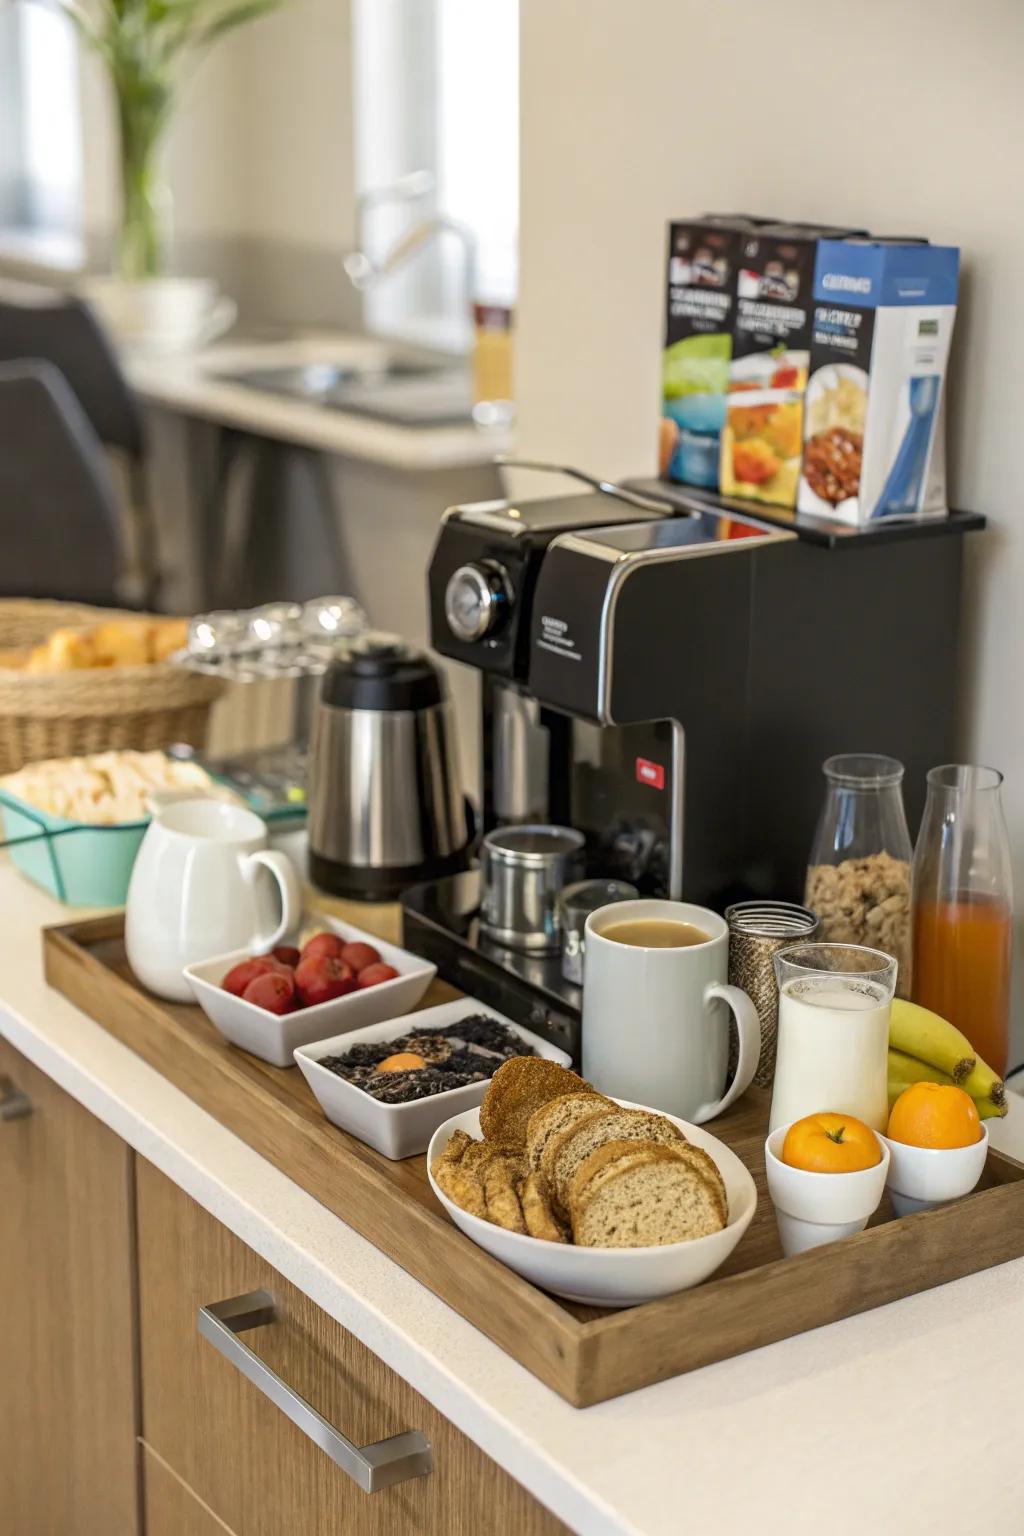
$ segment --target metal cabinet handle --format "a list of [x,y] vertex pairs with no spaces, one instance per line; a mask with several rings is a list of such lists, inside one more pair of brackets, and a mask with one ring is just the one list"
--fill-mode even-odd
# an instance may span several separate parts
[[272,1295],[260,1290],[199,1308],[198,1331],[367,1494],[431,1473],[432,1467],[431,1445],[419,1431],[405,1432],[367,1446],[359,1447],[334,1427],[260,1359],[239,1337],[242,1332],[274,1322],[277,1316]]
[[32,1113],[33,1105],[27,1094],[20,1090],[9,1076],[0,1075],[0,1121],[4,1122],[13,1121],[24,1118]]

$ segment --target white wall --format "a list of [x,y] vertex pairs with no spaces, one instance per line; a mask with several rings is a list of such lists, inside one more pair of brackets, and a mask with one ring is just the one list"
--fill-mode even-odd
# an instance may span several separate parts
[[[350,6],[347,0],[286,0],[281,9],[222,39],[198,64],[184,86],[180,109],[167,137],[165,173],[173,195],[175,233],[189,240],[223,237],[252,237],[335,249],[351,238],[354,176],[353,155]],[[85,224],[90,231],[102,231],[112,224],[117,206],[116,162],[107,82],[93,59],[83,59],[83,112],[86,133]]]
[[[653,473],[662,317],[664,224],[668,218],[708,210],[742,210],[849,223],[895,234],[919,233],[963,247],[964,274],[951,405],[952,502],[988,514],[991,528],[970,540],[963,752],[1003,769],[1020,908],[1024,910],[1024,715],[1019,698],[1024,666],[1024,498],[1019,468],[1024,371],[1024,212],[1019,169],[1024,160],[1024,3],[1012,0],[794,0],[522,0],[521,299],[517,366],[523,450],[614,474]],[[1017,975],[1018,1061],[1024,1053],[1024,964],[1018,952]]]

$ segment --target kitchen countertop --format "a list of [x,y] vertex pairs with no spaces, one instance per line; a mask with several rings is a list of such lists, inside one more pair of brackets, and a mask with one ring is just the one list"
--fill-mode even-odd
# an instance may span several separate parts
[[373,362],[397,349],[371,338],[321,332],[278,341],[225,341],[196,351],[163,356],[122,350],[122,362],[133,386],[147,402],[284,442],[348,456],[415,472],[490,463],[496,454],[510,451],[514,441],[511,428],[481,428],[472,424],[406,428],[309,402],[286,398],[217,376],[224,371],[348,361]]
[[[22,880],[3,857],[0,864],[0,1034],[381,1357],[571,1527],[590,1536],[606,1533],[756,1532],[840,1536],[898,1528],[902,1536],[958,1536],[1019,1528],[1024,1504],[1020,1446],[1024,1437],[1024,1259],[589,1409],[576,1411],[44,982],[40,928],[77,917]],[[991,1123],[993,1144],[1024,1157],[1024,1106],[1014,1097],[1007,1120]]]

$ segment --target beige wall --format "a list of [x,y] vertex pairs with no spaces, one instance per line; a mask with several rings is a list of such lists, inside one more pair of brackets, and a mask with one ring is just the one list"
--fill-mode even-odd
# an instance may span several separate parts
[[[1006,806],[1016,858],[1018,905],[1024,911],[1024,623],[1024,500],[1018,468],[1021,450],[1020,402],[1024,397],[1024,215],[1019,168],[1024,160],[1024,5],[1017,0],[781,0],[522,0],[522,252],[518,370],[523,449],[614,474],[653,472],[662,310],[664,222],[706,209],[764,211],[794,218],[844,221],[891,233],[920,233],[964,248],[964,276],[951,403],[952,499],[991,517],[991,529],[971,542],[963,752],[1006,771]],[[1024,964],[1017,955],[1018,1060],[1024,1053]]]
[[[354,175],[351,106],[351,27],[348,0],[288,0],[281,9],[225,38],[200,62],[183,88],[180,107],[167,140],[166,173],[173,194],[175,230],[186,237],[248,236],[334,246],[351,237]],[[87,145],[85,222],[93,230],[110,224],[117,198],[110,106],[106,83],[93,60],[84,60],[83,112]]]

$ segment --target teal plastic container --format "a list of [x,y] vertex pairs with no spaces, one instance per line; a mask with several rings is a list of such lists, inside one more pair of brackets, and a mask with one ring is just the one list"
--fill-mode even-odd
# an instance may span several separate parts
[[[73,906],[124,906],[134,862],[150,819],[111,825],[92,825],[53,816],[0,789],[1,849],[6,849],[19,872],[61,902]],[[243,795],[241,800],[262,817],[271,833],[276,834],[303,826],[307,817],[304,805],[280,805],[271,809],[251,803],[250,797]]]
[[133,865],[148,825],[148,820],[105,826],[88,825],[49,815],[0,789],[3,824],[3,841],[17,870],[64,904],[79,906],[124,906]]

